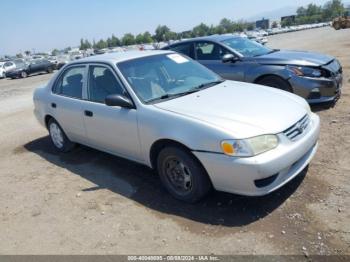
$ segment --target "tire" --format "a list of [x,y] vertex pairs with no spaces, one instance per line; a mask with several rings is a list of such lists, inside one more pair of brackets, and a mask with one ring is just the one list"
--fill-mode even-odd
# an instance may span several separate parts
[[266,76],[257,82],[257,84],[258,84],[275,88],[289,92],[293,93],[293,91],[288,82],[281,78],[277,76]]
[[157,159],[157,167],[158,173],[163,184],[170,194],[177,199],[183,201],[190,203],[195,203],[206,195],[212,188],[211,182],[205,170],[199,162],[193,155],[192,153],[179,147],[172,146],[162,149],[160,152]]
[[22,79],[23,78],[25,78],[29,75],[24,71],[22,71],[20,75]]
[[65,153],[70,151],[74,148],[76,144],[70,141],[59,124],[58,125],[57,121],[52,118],[51,118],[48,123],[48,128],[51,141],[53,145],[57,151]]
[[49,67],[47,71],[47,73],[52,73],[53,72],[53,68]]

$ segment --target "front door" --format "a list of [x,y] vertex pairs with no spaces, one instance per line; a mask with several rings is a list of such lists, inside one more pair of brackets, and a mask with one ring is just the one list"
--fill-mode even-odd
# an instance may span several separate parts
[[205,66],[218,74],[225,79],[239,81],[244,81],[244,71],[240,61],[234,62],[222,63],[222,57],[226,54],[231,53],[219,44],[207,41],[200,41],[196,43],[195,48],[196,56],[196,60]]
[[105,99],[107,95],[116,94],[129,96],[112,68],[106,65],[95,64],[89,66],[87,93],[87,98],[84,102],[83,106],[84,122],[86,127],[87,137],[90,145],[99,149],[107,151],[136,161],[141,159],[139,138],[138,138],[137,115],[137,110],[118,107],[110,107],[105,104]]

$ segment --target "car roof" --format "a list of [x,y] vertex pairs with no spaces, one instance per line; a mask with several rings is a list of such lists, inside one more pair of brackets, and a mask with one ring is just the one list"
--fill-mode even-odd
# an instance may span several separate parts
[[156,55],[172,53],[174,53],[170,51],[156,50],[153,50],[149,51],[136,51],[116,52],[108,53],[89,57],[80,59],[73,62],[70,64],[85,62],[104,62],[117,63],[129,60]]
[[184,40],[181,40],[173,43],[167,46],[171,46],[181,43],[196,41],[208,41],[221,42],[231,38],[237,38],[242,36],[235,34],[224,34],[220,35],[213,35],[200,37],[192,38]]

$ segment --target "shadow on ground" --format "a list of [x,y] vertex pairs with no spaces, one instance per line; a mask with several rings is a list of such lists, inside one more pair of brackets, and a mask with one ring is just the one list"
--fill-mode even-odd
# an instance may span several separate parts
[[307,171],[306,169],[295,179],[279,190],[267,196],[261,197],[246,197],[213,191],[204,199],[198,203],[194,204],[187,204],[173,199],[163,188],[157,175],[150,169],[141,165],[89,148],[81,146],[69,153],[65,154],[57,153],[51,144],[49,136],[35,140],[24,145],[25,149],[36,154],[55,165],[65,168],[74,174],[82,177],[97,185],[91,188],[83,189],[83,191],[90,191],[102,189],[108,189],[116,193],[127,197],[149,208],[165,214],[170,214],[186,218],[195,221],[208,224],[229,226],[232,227],[246,225],[266,216],[277,208],[296,190],[303,180]]

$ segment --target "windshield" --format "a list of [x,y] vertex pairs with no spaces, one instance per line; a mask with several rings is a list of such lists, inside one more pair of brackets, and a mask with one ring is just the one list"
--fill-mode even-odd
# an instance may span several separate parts
[[123,75],[127,80],[139,98],[145,103],[154,102],[158,102],[162,100],[169,99],[192,93],[216,84],[223,81],[220,77],[203,66],[194,61],[187,58],[179,54],[169,53],[169,54],[149,56],[147,57],[135,59],[120,63],[117,65]]
[[232,37],[234,38],[230,38],[223,41],[222,42],[234,50],[238,52],[244,56],[245,57],[251,57],[263,55],[267,54],[272,52],[273,50],[266,47],[254,41],[250,40],[246,38],[238,37]]

